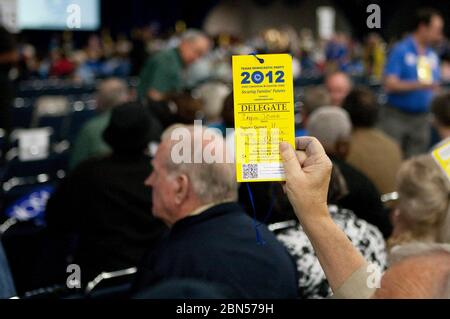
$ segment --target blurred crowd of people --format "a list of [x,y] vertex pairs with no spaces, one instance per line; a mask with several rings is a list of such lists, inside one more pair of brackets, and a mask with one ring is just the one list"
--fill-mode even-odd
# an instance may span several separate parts
[[[308,78],[321,76],[332,71],[342,71],[350,75],[367,77],[375,81],[381,81],[388,51],[394,43],[393,38],[387,43],[378,33],[370,33],[362,42],[343,32],[337,32],[331,39],[320,39],[309,29],[296,30],[290,27],[268,29],[249,39],[239,38],[233,35],[223,34],[215,36],[213,48],[203,60],[194,66],[189,75],[188,84],[194,86],[200,82],[214,78],[223,81],[231,81],[229,56],[236,54],[247,54],[252,52],[267,53],[290,53],[294,58],[294,78],[304,77]],[[66,32],[53,36],[46,50],[37,49],[23,37],[19,44],[20,62],[14,77],[20,80],[56,78],[70,78],[78,82],[88,82],[100,77],[117,76],[137,76],[148,56],[163,49],[174,47],[179,43],[182,31],[162,34],[152,27],[144,27],[133,30],[130,35],[120,34],[113,37],[107,30],[99,34],[92,34],[81,48],[76,45],[71,32]],[[443,78],[450,81],[450,45],[446,38],[437,46],[437,52],[443,61]]]
[[[370,34],[362,45],[341,33],[327,41],[315,40],[311,31],[303,30],[297,34],[289,29],[270,29],[247,41],[224,35],[212,39],[201,31],[191,29],[162,40],[148,29],[137,30],[131,39],[119,37],[114,41],[106,34],[91,37],[83,50],[74,49],[69,34],[65,34],[60,43],[51,43],[50,55],[38,60],[32,46],[21,44],[17,77],[22,79],[64,77],[83,82],[105,77],[97,91],[98,115],[82,127],[72,148],[70,173],[59,185],[47,204],[46,216],[48,243],[54,243],[45,249],[37,282],[43,286],[65,281],[67,259],[81,266],[83,286],[101,272],[137,267],[138,272],[127,295],[142,298],[213,296],[225,298],[361,298],[450,298],[450,243],[449,178],[428,153],[438,145],[445,145],[450,137],[450,96],[442,85],[448,75],[448,45],[443,35],[444,17],[435,10],[419,10],[413,31],[388,47],[378,35]],[[170,136],[177,127],[191,132],[193,154],[197,143],[223,153],[223,145],[234,148],[232,135],[234,107],[230,58],[234,54],[286,53],[294,55],[294,78],[324,76],[322,83],[303,88],[298,103],[296,151],[284,143],[280,147],[287,178],[286,184],[268,183],[237,185],[233,164],[218,163],[176,164],[170,155],[176,145]],[[383,84],[386,99],[384,103],[372,89],[357,85],[351,78],[360,74]],[[203,131],[217,127],[214,142],[195,134],[192,124],[197,118],[203,122]],[[372,264],[384,274],[380,285],[367,286]],[[133,93],[119,77],[138,76],[139,84]],[[7,276],[6,267],[0,264],[0,282]]]

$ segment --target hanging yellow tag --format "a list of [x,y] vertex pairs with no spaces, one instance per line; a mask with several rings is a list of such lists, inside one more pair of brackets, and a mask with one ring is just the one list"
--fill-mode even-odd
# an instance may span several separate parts
[[233,56],[233,71],[235,118],[235,138],[237,182],[285,181],[284,172],[279,152],[279,143],[288,142],[295,147],[294,107],[292,65],[292,57],[287,54],[274,54],[272,55],[261,55]]
[[450,179],[450,142],[448,142],[434,150],[432,153],[432,155],[435,160],[442,169],[446,174],[449,179]]
[[420,56],[418,57],[417,66],[418,78],[419,82],[426,84],[432,84],[433,80],[432,69],[431,64],[427,56]]

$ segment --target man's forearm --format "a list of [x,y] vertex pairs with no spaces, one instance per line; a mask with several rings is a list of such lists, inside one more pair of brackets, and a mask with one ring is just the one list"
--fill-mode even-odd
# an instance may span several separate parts
[[405,81],[394,78],[388,78],[387,80],[386,78],[384,85],[387,92],[395,93],[399,93],[412,91],[419,90],[425,88],[425,85],[417,81]]
[[300,220],[305,232],[310,240],[331,287],[334,292],[345,283],[346,280],[354,273],[366,264],[365,259],[353,245],[345,234],[332,220],[328,213],[328,209],[325,205],[317,209],[325,211],[315,214],[323,217]]
[[400,92],[398,93],[412,91],[420,89],[420,86],[418,82],[412,81],[411,82],[407,81],[399,81],[394,84],[390,84],[385,86],[387,91],[390,92]]
[[327,203],[327,196],[332,168],[332,163],[326,154],[324,149],[317,139],[310,137],[303,137],[296,140],[296,153],[290,144],[284,142],[280,144],[280,154],[282,158],[286,177],[286,182],[283,187],[306,234],[311,242],[324,272],[333,291],[339,293],[340,298],[365,298],[368,294],[364,293],[363,289],[367,282],[359,276],[351,276],[362,273],[367,263],[363,257],[350,241],[345,234],[334,222],[329,213]]

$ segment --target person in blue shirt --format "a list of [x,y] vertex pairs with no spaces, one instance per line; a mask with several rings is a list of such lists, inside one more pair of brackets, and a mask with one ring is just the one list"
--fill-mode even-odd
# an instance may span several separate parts
[[384,108],[380,126],[387,133],[398,141],[407,157],[426,152],[430,139],[429,108],[434,92],[439,88],[440,74],[439,58],[431,47],[442,39],[443,35],[444,20],[439,12],[431,9],[420,9],[416,15],[413,33],[395,45],[390,52],[385,70],[384,85],[387,95],[387,107]]

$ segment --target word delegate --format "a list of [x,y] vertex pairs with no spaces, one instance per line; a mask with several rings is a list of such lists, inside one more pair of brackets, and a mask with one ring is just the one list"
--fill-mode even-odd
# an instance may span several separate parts
[[242,104],[240,107],[240,111],[243,112],[284,112],[288,111],[288,105],[285,103],[274,103],[272,104]]

